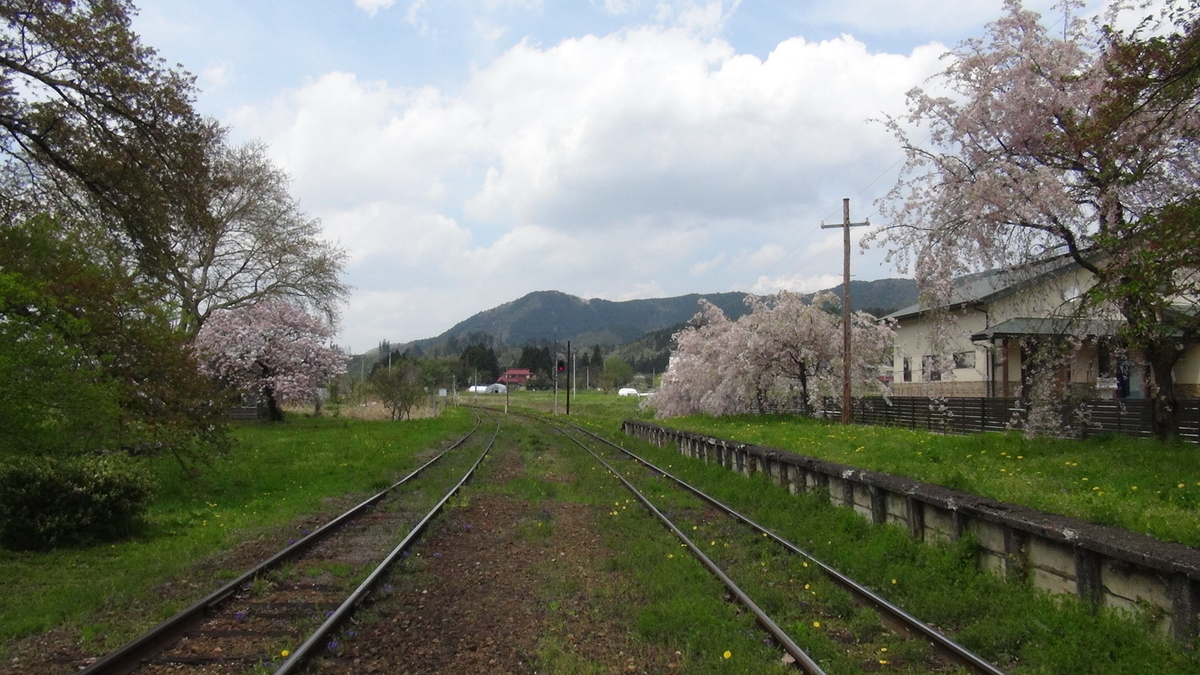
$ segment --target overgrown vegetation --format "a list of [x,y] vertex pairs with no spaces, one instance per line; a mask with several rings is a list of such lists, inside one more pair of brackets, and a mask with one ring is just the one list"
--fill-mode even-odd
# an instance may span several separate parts
[[135,531],[154,492],[155,480],[146,467],[123,455],[56,458],[46,457],[22,458],[0,465],[0,545],[15,550],[43,550],[123,537]]

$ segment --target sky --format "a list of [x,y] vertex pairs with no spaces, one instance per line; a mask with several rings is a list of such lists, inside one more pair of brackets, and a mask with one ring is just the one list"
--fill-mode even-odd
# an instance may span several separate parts
[[[905,113],[905,94],[946,67],[945,52],[1001,16],[1003,0],[139,0],[133,29],[170,64],[178,64],[198,78],[198,109],[228,126],[234,142],[264,141],[274,161],[293,177],[292,194],[348,257],[343,280],[354,287],[341,316],[338,344],[357,354],[379,345],[435,336],[476,313],[543,289],[614,301],[717,292],[811,292],[842,283],[842,232],[820,224],[842,222],[842,200],[849,197],[851,220],[881,225],[877,201],[894,185],[904,154],[880,120]],[[861,281],[905,275],[885,261],[886,251],[856,245],[871,227],[853,229],[852,275]],[[1047,0],[1028,0],[1025,6],[1053,16]]]

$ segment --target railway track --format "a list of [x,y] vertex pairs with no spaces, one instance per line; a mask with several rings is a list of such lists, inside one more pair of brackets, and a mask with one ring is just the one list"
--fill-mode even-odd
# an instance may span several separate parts
[[[737,556],[721,555],[727,551],[730,539],[746,542],[745,546],[759,546],[759,539],[767,541],[800,562],[803,567],[819,570],[828,580],[851,595],[857,603],[877,612],[884,626],[900,636],[925,642],[949,670],[957,668],[982,675],[1003,675],[1003,671],[889,601],[871,589],[856,582],[797,546],[651,462],[621,446],[582,427],[537,416],[530,416],[549,425],[591,455],[621,482],[639,503],[663,523],[702,564],[726,586],[730,595],[754,615],[759,624],[785,653],[784,661],[811,675],[824,675],[824,671],[816,659],[753,599],[722,566],[721,559]],[[717,538],[697,537],[704,522],[704,533],[713,532],[715,519],[742,530],[741,539],[729,532],[730,528],[716,525],[714,529],[724,529],[727,535],[723,546],[717,547]],[[666,500],[663,483],[694,498],[695,505],[682,505],[677,496]],[[634,471],[620,471],[615,464],[621,462],[633,463],[647,470],[636,476]],[[794,603],[808,604],[801,592],[809,590],[807,584],[795,594]],[[669,502],[672,509],[660,508],[650,494],[661,494],[660,502]],[[691,525],[669,515],[669,511],[685,514]]]
[[[493,446],[500,427],[498,419],[490,438],[481,438],[482,419],[478,415],[473,430],[402,479],[266,559],[146,633],[105,656],[79,672],[89,675],[271,671],[278,673],[297,672],[322,651],[336,647],[336,632],[385,577],[390,566],[407,553],[436,515],[469,479]],[[453,451],[466,448],[473,441],[483,449],[473,458]]]

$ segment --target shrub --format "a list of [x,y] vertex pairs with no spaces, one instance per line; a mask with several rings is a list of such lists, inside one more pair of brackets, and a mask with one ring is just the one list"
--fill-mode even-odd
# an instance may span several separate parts
[[61,459],[45,457],[15,459],[0,466],[0,545],[15,550],[40,550],[119,538],[130,534],[140,522],[156,486],[152,475],[126,456],[114,455]]

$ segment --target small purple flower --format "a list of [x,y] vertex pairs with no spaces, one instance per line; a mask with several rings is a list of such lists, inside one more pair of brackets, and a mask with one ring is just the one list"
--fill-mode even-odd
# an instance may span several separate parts
[[332,651],[337,650],[339,644],[336,640],[332,640],[327,644],[327,648]]
[[442,555],[440,552],[436,552],[432,555],[435,557],[442,557]]
[[237,621],[244,621],[247,615],[247,612],[245,610],[236,612],[234,616]]
[[390,583],[384,585],[383,590],[390,593],[393,589],[393,587]]

